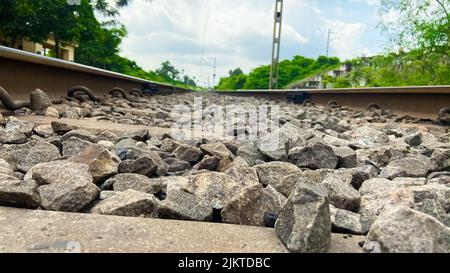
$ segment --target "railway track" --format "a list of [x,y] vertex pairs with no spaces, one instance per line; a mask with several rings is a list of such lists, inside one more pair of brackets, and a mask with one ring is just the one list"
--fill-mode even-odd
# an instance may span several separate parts
[[327,105],[333,107],[344,106],[361,111],[370,110],[388,110],[399,115],[407,115],[428,120],[438,120],[445,123],[450,122],[450,86],[429,86],[425,87],[390,87],[368,88],[332,89],[285,90],[256,90],[234,91],[221,91],[216,93],[237,96],[260,96],[278,98],[285,98],[290,101],[306,105],[312,103],[319,105]]
[[[450,187],[450,131],[447,125],[449,87],[416,87],[349,90],[305,90],[217,92],[197,92],[7,49],[0,47],[0,93],[5,115],[0,117],[0,196],[1,252],[104,252],[222,252],[417,252],[450,251],[450,243],[440,239],[450,235]],[[426,240],[434,244],[417,249],[417,243]]]
[[[29,98],[29,93],[37,88],[44,90],[53,100],[82,93],[95,100],[109,94],[118,95],[130,99],[131,97],[140,96],[146,93],[181,93],[192,91],[166,84],[158,83],[95,68],[46,57],[0,46],[0,85],[2,89],[0,98],[4,98],[3,107],[16,108],[11,102],[16,100],[20,101],[17,106],[24,105]],[[263,90],[225,91],[215,92],[218,94],[234,96],[257,96],[283,98],[295,103],[306,104],[312,103],[320,105],[328,105],[332,107],[345,106],[358,110],[388,110],[399,115],[407,115],[427,120],[438,120],[445,123],[450,122],[450,86],[432,86],[430,87],[406,87],[341,89],[307,90]],[[10,94],[10,100],[5,93]]]

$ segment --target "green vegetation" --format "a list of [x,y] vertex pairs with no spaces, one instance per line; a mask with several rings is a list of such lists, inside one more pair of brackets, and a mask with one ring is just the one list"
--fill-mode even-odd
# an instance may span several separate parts
[[[80,5],[69,5],[67,0],[1,0],[0,5],[0,35],[10,47],[14,47],[17,42],[26,38],[34,42],[42,43],[49,38],[55,39],[55,48],[49,52],[49,56],[61,58],[61,46],[68,44],[77,44],[75,62],[155,81],[168,83],[189,88],[196,87],[195,80],[181,73],[169,62],[165,62],[155,71],[146,71],[140,67],[133,61],[119,55],[120,45],[123,39],[127,34],[125,27],[116,20],[121,8],[131,3],[133,0],[118,0],[114,1],[102,0],[81,0]],[[97,19],[96,14],[103,17],[102,23]],[[112,2],[116,3],[114,5],[108,4]]]
[[[305,78],[326,70],[332,69],[341,63],[337,57],[329,58],[321,56],[316,60],[307,58],[300,56],[296,56],[291,60],[285,60],[279,63],[279,81],[278,83],[280,87],[284,87],[291,83]],[[270,66],[261,66],[253,70],[247,75],[244,74],[240,68],[229,72],[229,76],[221,78],[219,84],[215,89],[220,90],[256,89],[268,89],[269,85]]]
[[383,0],[380,15],[388,14],[391,10],[396,10],[400,15],[396,23],[381,21],[380,26],[387,35],[390,43],[388,49],[391,53],[365,59],[359,58],[350,61],[353,67],[353,71],[345,77],[332,80],[334,87],[348,87],[369,86],[373,87],[386,86],[411,86],[434,85],[450,85],[450,0],[418,0],[412,5],[410,0]]
[[[331,77],[326,74],[327,71],[332,70],[339,64],[339,60],[335,58],[328,59],[321,57],[317,60],[308,59],[297,55],[293,60],[286,60],[280,63],[279,87],[288,88],[301,81],[317,74],[322,74],[322,83],[326,86],[331,86],[335,88],[360,87],[403,86],[438,85],[450,85],[450,0],[382,0],[379,12],[381,18],[385,18],[390,21],[381,20],[379,26],[387,36],[388,42],[385,54],[366,58],[358,58],[344,62],[351,65],[352,70],[348,75],[341,77]],[[246,76],[239,68],[240,74],[230,70],[230,75],[221,79],[217,89],[222,90],[251,89],[268,89],[270,66],[257,67]],[[393,23],[391,14],[394,10],[399,15],[397,21]]]
[[[326,72],[334,69],[341,64],[338,58],[329,58],[322,56],[315,60],[296,55],[292,60],[285,60],[280,63],[278,87],[283,88],[290,87],[296,83],[317,74],[323,74],[323,84],[335,87],[380,86],[437,85],[450,84],[450,0],[381,0],[380,13],[381,22],[379,26],[386,35],[388,42],[386,52],[382,55],[365,58],[358,58],[347,61],[352,67],[352,71],[346,76],[336,78],[327,76]],[[138,77],[160,82],[164,82],[186,87],[196,87],[195,78],[191,78],[178,70],[169,62],[164,62],[156,71],[145,71],[133,61],[119,55],[120,44],[127,34],[125,27],[116,20],[121,8],[129,4],[133,0],[81,0],[81,5],[68,5],[67,0],[0,0],[0,35],[6,44],[12,47],[24,38],[41,43],[50,37],[54,39],[56,44],[55,49],[50,52],[50,56],[61,57],[60,48],[66,44],[77,44],[76,62]],[[217,90],[258,89],[268,89],[270,66],[265,65],[255,68],[247,75],[239,68],[230,71],[228,76],[220,79]],[[102,16],[102,21],[98,20],[97,15]]]

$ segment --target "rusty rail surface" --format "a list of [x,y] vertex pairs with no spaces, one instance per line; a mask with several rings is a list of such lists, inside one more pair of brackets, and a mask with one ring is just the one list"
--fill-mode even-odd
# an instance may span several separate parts
[[220,91],[214,92],[218,94],[240,96],[264,96],[274,98],[284,98],[296,103],[300,103],[304,104],[313,103],[319,105],[327,105],[331,107],[347,106],[356,110],[368,110],[379,109],[392,111],[394,114],[405,115],[424,119],[439,120],[446,123],[450,122],[450,86],[425,86],[421,87],[387,87],[365,88],[335,89],[276,90],[258,90]]
[[[113,72],[60,60],[18,50],[0,46],[0,86],[9,91],[10,100],[5,100],[8,108],[16,108],[25,104],[24,102],[14,105],[10,102],[19,101],[27,101],[32,90],[38,88],[46,92],[51,98],[58,98],[66,96],[69,89],[69,96],[77,94],[82,91],[91,99],[97,100],[103,96],[118,95],[129,100],[134,100],[138,97],[154,93],[180,93],[193,91],[167,84],[154,82]],[[427,86],[423,87],[387,87],[340,89],[273,90],[219,91],[214,92],[218,94],[240,96],[264,96],[272,98],[286,99],[295,103],[325,105],[332,107],[347,106],[356,110],[390,110],[393,114],[407,115],[424,119],[439,120],[446,123],[450,123],[450,86]],[[81,87],[87,90],[73,90],[73,87]],[[129,90],[127,94],[125,90]]]
[[29,100],[29,93],[37,88],[41,89],[45,92],[52,98],[59,98],[66,95],[68,90],[75,86],[84,86],[88,88],[98,97],[108,94],[109,91],[115,88],[120,88],[124,90],[134,90],[133,94],[138,94],[137,89],[143,94],[150,93],[166,93],[188,92],[192,90],[177,87],[169,84],[160,83],[96,68],[52,58],[47,57],[11,48],[0,46],[0,86],[7,90],[13,99],[19,101],[24,101]]

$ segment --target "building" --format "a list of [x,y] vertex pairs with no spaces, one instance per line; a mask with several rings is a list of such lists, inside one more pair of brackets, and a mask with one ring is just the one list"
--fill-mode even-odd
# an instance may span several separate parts
[[343,77],[347,75],[351,72],[352,68],[351,63],[346,63],[335,69],[321,72],[317,74],[297,82],[290,87],[296,89],[316,89],[329,88],[333,88],[332,84],[326,82],[326,78],[336,78]]
[[[55,41],[52,39],[48,39],[43,43],[37,43],[30,41],[26,39],[22,39],[24,40],[17,42],[14,48],[41,55],[48,56],[50,51],[55,48]],[[75,53],[76,45],[70,44],[72,45],[68,45],[62,46],[62,44],[60,50],[61,52],[61,59],[72,62],[74,62]],[[0,35],[0,45],[8,46],[8,44]]]

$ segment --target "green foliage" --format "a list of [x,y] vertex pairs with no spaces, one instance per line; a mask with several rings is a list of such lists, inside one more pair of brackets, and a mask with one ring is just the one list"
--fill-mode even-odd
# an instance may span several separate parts
[[248,76],[242,73],[242,74],[230,76],[231,77],[225,77],[221,78],[218,86],[215,90],[236,90],[243,89],[246,82]]
[[366,86],[371,87],[396,86],[450,85],[450,17],[448,12],[450,8],[450,0],[419,0],[415,1],[405,0],[383,0],[380,12],[381,18],[386,18],[390,12],[395,11],[400,15],[395,23],[383,21],[379,24],[388,37],[390,44],[388,49],[391,53],[364,59],[359,58],[351,61],[353,68],[352,72],[343,79],[336,79],[333,83],[334,87],[338,87],[344,82],[353,87]]
[[[278,85],[284,87],[294,82],[302,79],[306,77],[317,73],[325,69],[331,68],[339,64],[340,62],[338,58],[329,58],[321,56],[316,60],[303,57],[304,56],[296,56],[291,60],[285,60],[279,63],[279,80]],[[270,72],[270,66],[261,66],[254,69],[247,75],[243,74],[239,68],[229,72],[229,76],[221,79],[216,89],[218,90],[257,89],[268,89]]]
[[26,37],[30,37],[32,38],[45,36],[45,31],[38,28],[37,27],[40,16],[36,12],[37,2],[26,0],[2,0],[0,3],[0,34],[8,45],[12,47],[19,41]]
[[[155,81],[169,83],[185,87],[196,87],[195,80],[186,75],[181,77],[181,73],[169,62],[164,62],[157,71],[145,71],[133,61],[119,56],[120,44],[127,33],[125,27],[116,20],[120,8],[130,4],[133,0],[81,0],[81,5],[69,5],[66,0],[0,0],[0,34],[12,48],[17,42],[26,38],[32,41],[41,43],[52,37],[56,41],[55,49],[50,50],[48,55],[54,57],[60,57],[60,48],[66,44],[77,44],[75,62]],[[105,21],[101,22],[96,18],[96,14],[101,14]]]

